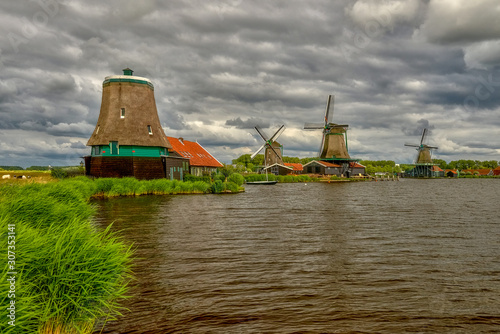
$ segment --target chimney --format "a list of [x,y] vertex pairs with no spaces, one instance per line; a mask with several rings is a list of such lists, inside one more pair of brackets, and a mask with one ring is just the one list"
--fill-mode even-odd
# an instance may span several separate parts
[[183,137],[179,137],[179,141],[183,144]]

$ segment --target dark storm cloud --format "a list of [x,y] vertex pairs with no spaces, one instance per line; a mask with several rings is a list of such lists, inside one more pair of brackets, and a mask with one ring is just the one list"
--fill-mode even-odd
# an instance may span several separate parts
[[269,122],[261,119],[251,117],[246,120],[242,120],[239,116],[237,118],[225,121],[225,125],[235,127],[239,129],[252,129],[257,126],[259,127],[263,127],[264,128],[269,127]]
[[278,2],[229,0],[203,1],[135,1],[131,0],[95,1],[37,0],[26,3],[7,1],[0,4],[0,81],[0,144],[8,149],[0,152],[0,162],[10,160],[17,164],[30,164],[29,159],[71,161],[88,150],[81,146],[93,130],[99,114],[104,76],[119,74],[125,66],[134,69],[135,75],[148,77],[153,81],[158,112],[167,135],[198,141],[212,150],[219,160],[227,162],[258,147],[258,143],[250,129],[256,122],[270,132],[280,124],[286,124],[287,129],[280,139],[288,155],[315,154],[321,138],[320,132],[303,132],[304,122],[320,122],[323,116],[327,94],[335,94],[334,122],[349,123],[350,151],[365,157],[399,160],[406,155],[402,143],[420,135],[423,126],[433,127],[432,138],[448,157],[475,154],[472,147],[460,148],[464,141],[475,143],[487,142],[494,149],[499,134],[496,114],[499,110],[500,30],[494,23],[499,12],[495,0],[486,0],[478,3],[462,0],[425,1],[411,0],[348,0],[341,2],[318,0],[307,2],[295,0]]
[[422,134],[424,129],[427,129],[427,135],[431,135],[432,133],[432,129],[434,129],[434,125],[433,127],[428,120],[424,119],[419,119],[421,120],[417,121],[414,128],[410,128],[404,127],[402,129],[403,133],[408,136],[421,136],[417,138],[420,140]]

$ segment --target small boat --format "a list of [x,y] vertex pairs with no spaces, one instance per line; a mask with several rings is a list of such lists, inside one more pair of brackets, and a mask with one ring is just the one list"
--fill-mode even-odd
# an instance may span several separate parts
[[246,184],[251,185],[273,185],[277,183],[277,181],[253,181],[251,182],[246,182]]

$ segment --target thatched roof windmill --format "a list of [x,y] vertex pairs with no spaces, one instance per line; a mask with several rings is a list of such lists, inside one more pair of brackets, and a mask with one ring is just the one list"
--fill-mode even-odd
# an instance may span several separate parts
[[142,179],[162,178],[167,176],[167,166],[168,150],[172,147],[165,135],[159,119],[154,96],[154,86],[148,78],[134,76],[131,69],[127,68],[123,70],[123,75],[112,75],[105,78],[102,85],[102,99],[100,111],[96,126],[86,146],[91,146],[91,155],[85,158],[87,175],[98,177],[117,177],[132,176]]
[[405,146],[414,147],[416,148],[418,152],[415,160],[415,164],[432,164],[432,160],[431,155],[432,151],[430,150],[438,149],[438,147],[432,146],[423,143],[427,140],[426,139],[428,132],[427,128],[424,128],[422,134],[420,142],[420,144],[409,144],[407,143],[403,145]]
[[347,142],[347,131],[348,125],[332,123],[331,119],[333,115],[333,106],[330,114],[330,106],[333,105],[334,99],[332,95],[329,95],[327,101],[324,119],[324,123],[308,123],[304,124],[304,129],[322,129],[322,139],[319,152],[319,156],[320,160],[350,160],[350,157],[348,153]]
[[279,129],[275,132],[273,136],[268,137],[260,127],[256,126],[255,129],[264,141],[264,143],[256,152],[251,155],[251,160],[265,147],[265,156],[264,165],[267,166],[273,165],[274,163],[283,164],[282,155],[282,146],[276,140],[282,133],[285,129],[285,125],[281,125]]

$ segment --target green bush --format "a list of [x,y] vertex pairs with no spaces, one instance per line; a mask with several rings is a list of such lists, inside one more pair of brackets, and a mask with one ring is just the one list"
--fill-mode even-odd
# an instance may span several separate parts
[[225,182],[226,178],[223,174],[216,174],[213,178],[213,180],[214,182],[218,180],[222,181],[220,182]]
[[243,184],[245,180],[243,176],[241,174],[237,173],[232,173],[227,179],[228,182],[232,182],[238,185],[239,186],[243,185]]
[[210,176],[196,176],[189,174],[185,174],[184,177],[183,181],[186,182],[195,182],[200,181],[208,183],[212,182]]
[[239,187],[236,183],[232,182],[224,182],[223,186],[225,191],[229,191],[235,193],[239,192]]
[[222,181],[221,180],[217,180],[213,183],[212,184],[212,192],[216,194],[220,193],[224,191],[224,185]]

